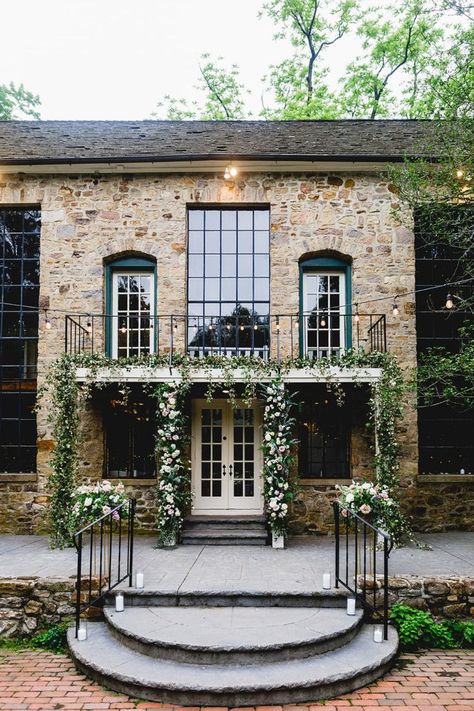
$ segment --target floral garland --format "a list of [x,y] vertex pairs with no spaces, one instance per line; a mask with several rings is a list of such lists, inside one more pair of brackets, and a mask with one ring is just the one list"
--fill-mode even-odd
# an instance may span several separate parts
[[175,542],[184,522],[184,516],[190,502],[190,468],[186,465],[184,456],[188,438],[186,432],[187,424],[183,411],[183,401],[188,388],[188,383],[168,384],[162,383],[153,388],[152,394],[158,404],[156,419],[157,426],[155,450],[159,461],[159,482],[157,487],[158,523],[158,537],[160,545],[169,545]]
[[[73,493],[72,499],[73,503],[73,512],[76,529],[83,526],[110,512],[118,506],[127,500],[127,496],[124,485],[120,482],[114,484],[108,480],[103,480],[92,484],[82,485],[78,487]],[[127,517],[127,509],[124,508],[121,512],[115,510],[111,517],[115,520]]]
[[290,473],[294,458],[290,451],[296,441],[290,437],[295,421],[290,415],[292,401],[280,376],[276,376],[267,386],[263,386],[262,393],[265,402],[263,424],[263,441],[262,448],[264,456],[264,499],[269,524],[274,535],[278,536],[286,533],[288,520],[289,506],[295,496],[295,483],[290,480]]

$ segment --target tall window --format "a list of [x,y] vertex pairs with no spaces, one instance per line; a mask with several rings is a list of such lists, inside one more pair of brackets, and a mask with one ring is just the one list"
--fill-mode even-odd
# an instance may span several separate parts
[[270,305],[269,210],[265,208],[241,209],[224,208],[220,209],[190,209],[188,213],[189,238],[188,247],[188,350],[194,355],[218,352],[240,353],[250,351],[264,357],[268,353],[269,341],[269,317]]
[[350,303],[350,267],[340,259],[322,257],[306,260],[300,264],[301,274],[301,282],[300,305],[301,312],[302,350],[305,355],[314,359],[333,357],[337,357],[350,345],[351,329],[350,313],[345,304]]
[[37,387],[36,374],[38,329],[39,263],[40,237],[40,213],[39,209],[1,208],[0,213],[0,472],[19,473],[35,472],[36,466],[36,420],[35,409]]
[[150,259],[130,257],[116,260],[107,265],[107,313],[111,317],[107,318],[108,334],[108,350],[114,358],[126,358],[147,355],[155,351],[155,263]]
[[299,471],[302,478],[314,479],[325,478],[345,478],[350,476],[350,421],[348,416],[349,408],[342,408],[337,405],[334,396],[327,392],[315,394],[302,403],[299,418]]
[[[474,286],[470,283],[432,291],[428,288],[467,278],[470,274],[466,266],[469,259],[474,259],[474,251],[471,232],[472,216],[464,211],[473,210],[468,206],[439,207],[439,212],[416,210],[415,219],[416,290],[427,289],[416,295],[417,350],[419,356],[428,348],[440,346],[453,353],[460,349],[460,328],[472,322],[472,314],[467,308],[463,311],[456,297],[461,297],[466,300],[472,299]],[[474,413],[461,407],[457,408],[441,403],[428,407],[420,407],[418,413],[419,447],[419,469],[422,474],[474,474]],[[455,294],[455,308],[448,310],[444,307],[448,290]]]
[[153,403],[138,390],[132,390],[125,404],[121,399],[112,397],[106,406],[104,419],[105,439],[105,462],[104,473],[107,478],[153,478],[156,473],[156,464],[154,448],[154,422],[155,416]]

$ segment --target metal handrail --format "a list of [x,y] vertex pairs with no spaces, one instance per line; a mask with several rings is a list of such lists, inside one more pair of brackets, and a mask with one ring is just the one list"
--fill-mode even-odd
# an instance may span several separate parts
[[[86,525],[74,534],[73,539],[77,552],[76,598],[75,605],[75,633],[77,638],[80,622],[81,613],[91,607],[97,607],[101,606],[106,595],[128,577],[130,586],[132,586],[133,566],[134,525],[136,499],[128,499],[94,521]],[[84,536],[90,536],[89,542],[88,571],[84,574],[83,568]],[[125,556],[122,552],[122,540],[124,536],[122,529],[122,521],[126,518],[122,513],[127,510],[127,520],[126,534],[127,542]],[[113,560],[114,543],[117,543],[117,558],[115,567]],[[118,525],[118,542],[113,530],[113,525],[116,521]],[[123,557],[126,558],[125,573],[121,575]],[[98,578],[97,595],[93,588],[93,581]],[[112,578],[112,570],[116,567],[116,576]],[[84,581],[87,594],[83,593]],[[113,516],[118,512],[118,519]],[[106,530],[104,535],[104,524]],[[99,560],[97,567],[97,556]]]
[[[393,539],[389,534],[366,520],[356,512],[345,507],[341,507],[338,502],[334,502],[335,534],[335,587],[338,588],[340,584],[348,590],[360,603],[365,611],[369,611],[376,617],[378,608],[377,601],[377,550],[380,537],[383,542],[381,549],[383,553],[382,619],[384,639],[388,639],[388,565],[389,557],[393,547]],[[345,576],[341,577],[341,538],[340,521],[342,515],[345,522],[344,543]],[[373,579],[372,601],[367,593],[367,583],[368,571],[372,567],[370,575]],[[351,539],[349,535],[352,523],[353,529],[354,556],[349,555]],[[362,577],[362,586],[359,585],[359,577]],[[353,563],[353,576],[351,569],[351,563]],[[361,543],[363,549],[358,551]]]

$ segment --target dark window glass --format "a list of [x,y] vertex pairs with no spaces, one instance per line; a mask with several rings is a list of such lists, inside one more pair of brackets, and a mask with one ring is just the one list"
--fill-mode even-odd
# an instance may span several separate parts
[[301,478],[317,479],[322,478],[350,478],[350,424],[347,413],[348,408],[338,406],[330,394],[324,393],[322,395],[301,403],[299,417],[299,471]]
[[37,386],[36,377],[38,326],[39,266],[40,234],[40,213],[39,209],[0,208],[0,472],[17,473],[35,472],[36,466],[36,416],[35,409]]
[[[468,276],[464,266],[470,255],[474,259],[474,238],[472,232],[473,217],[471,206],[456,207],[440,207],[439,211],[418,209],[415,217],[416,289],[424,289],[460,280]],[[457,474],[462,473],[474,475],[474,412],[460,411],[445,405],[435,405],[431,407],[420,407],[418,413],[419,445],[419,473],[431,474],[442,473]],[[472,322],[472,314],[457,307],[449,311],[445,307],[447,292],[453,293],[458,304],[456,296],[466,298],[472,297],[474,287],[470,284],[425,291],[416,295],[417,354],[422,354],[426,349],[439,346],[452,353],[458,352],[460,342],[459,329],[468,322]]]
[[192,355],[204,355],[212,353],[253,353],[266,358],[269,345],[269,330],[268,325],[270,304],[269,217],[269,209],[190,209],[188,217],[189,232],[188,253],[188,349]]
[[111,399],[106,407],[104,420],[105,430],[105,469],[104,473],[106,478],[151,478],[155,476],[156,466],[154,448],[154,420],[152,403],[143,396],[129,396],[127,403],[123,403],[118,399]]

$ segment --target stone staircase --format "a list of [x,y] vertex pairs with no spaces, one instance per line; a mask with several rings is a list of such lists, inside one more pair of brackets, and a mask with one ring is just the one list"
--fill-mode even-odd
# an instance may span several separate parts
[[396,630],[390,629],[389,639],[381,644],[374,642],[372,626],[364,624],[360,610],[354,617],[346,614],[344,593],[337,591],[321,591],[310,594],[228,593],[186,593],[178,595],[146,589],[140,591],[126,588],[125,593],[125,612],[117,613],[109,600],[104,609],[104,621],[87,623],[88,635],[85,641],[75,640],[73,628],[69,632],[69,644],[76,666],[90,677],[112,689],[139,698],[166,703],[195,706],[205,705],[230,707],[281,704],[326,699],[366,685],[382,675],[394,661],[398,646]]
[[260,515],[250,515],[248,516],[230,516],[221,518],[202,516],[193,516],[186,519],[181,536],[181,543],[185,545],[266,545],[268,537],[265,517]]

